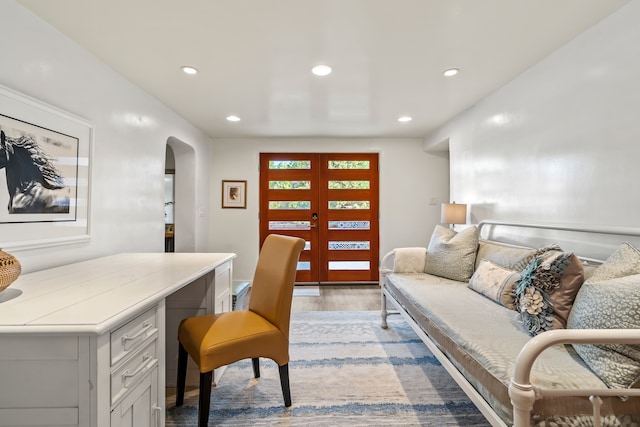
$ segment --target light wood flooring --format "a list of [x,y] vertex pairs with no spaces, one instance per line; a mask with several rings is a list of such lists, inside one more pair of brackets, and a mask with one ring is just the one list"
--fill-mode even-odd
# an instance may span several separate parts
[[[347,311],[380,310],[380,287],[377,285],[321,285],[316,287],[302,286],[296,286],[296,290],[300,290],[299,292],[295,292],[292,305],[292,311]],[[318,289],[317,296],[304,296],[308,293],[314,293],[312,290]]]

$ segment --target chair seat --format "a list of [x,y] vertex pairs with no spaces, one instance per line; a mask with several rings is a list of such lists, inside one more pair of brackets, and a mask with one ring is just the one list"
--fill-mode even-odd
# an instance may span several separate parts
[[247,358],[268,357],[281,366],[289,362],[288,347],[288,340],[277,327],[259,315],[249,310],[238,311],[192,317],[183,320],[180,325],[178,333],[178,339],[197,364],[202,373],[211,371],[222,366]]

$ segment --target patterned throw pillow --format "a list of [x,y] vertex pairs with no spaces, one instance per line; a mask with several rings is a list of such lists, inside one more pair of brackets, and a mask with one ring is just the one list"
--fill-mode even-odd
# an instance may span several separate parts
[[548,330],[565,328],[567,320],[577,293],[584,282],[584,271],[581,261],[573,254],[555,250],[551,250],[532,260],[522,272],[516,286],[516,310],[519,311],[525,328],[532,336]]
[[[569,318],[567,327],[575,329],[640,329],[640,274],[636,274],[607,280],[588,280],[579,291]],[[640,345],[610,344],[595,345],[573,344],[575,350],[585,362],[609,387],[618,388],[640,387]]]
[[597,281],[615,278],[622,277],[634,274],[640,274],[640,251],[625,241],[607,260],[596,269],[590,279],[590,281]]
[[458,233],[452,230],[442,226],[436,225],[427,250],[425,272],[433,275],[464,282],[468,281],[473,273],[479,237],[478,230],[475,226],[464,229]]
[[517,272],[503,268],[487,260],[481,260],[479,266],[473,274],[469,282],[468,287],[473,290],[512,310],[515,309],[514,299],[515,301],[514,287],[520,276]]

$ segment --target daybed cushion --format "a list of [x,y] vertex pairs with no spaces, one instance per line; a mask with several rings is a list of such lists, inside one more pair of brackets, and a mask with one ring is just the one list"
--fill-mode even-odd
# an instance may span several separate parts
[[[513,374],[514,362],[521,349],[531,338],[523,329],[517,312],[498,305],[489,299],[467,288],[467,284],[428,275],[408,275],[390,274],[387,278],[385,290],[396,299],[416,322],[447,355],[452,362],[491,405],[497,413],[508,425],[512,425],[512,408],[508,394],[508,385]],[[601,388],[607,387],[588,367],[570,346],[556,345],[544,351],[534,366],[531,376],[532,383],[540,387],[556,389]],[[587,397],[558,397],[537,400],[532,411],[534,420],[560,419],[564,417],[592,413],[592,406]],[[603,397],[602,414],[636,414],[640,412],[639,399],[622,400],[616,397]]]
[[429,244],[427,250],[425,270],[426,273],[454,280],[467,282],[473,273],[479,237],[478,230],[475,226],[467,228],[459,232],[459,233],[440,225],[436,225]]
[[[629,328],[640,329],[640,253],[629,243],[625,243],[599,267],[579,291],[568,321],[568,327],[578,329],[624,329]],[[609,345],[576,345],[574,347],[583,360],[592,368],[609,387],[616,388],[640,387],[640,345],[613,344]]]
[[515,300],[514,287],[516,283],[520,278],[520,274],[514,271],[503,268],[487,260],[482,260],[469,281],[469,288],[510,309],[515,309],[514,300]]

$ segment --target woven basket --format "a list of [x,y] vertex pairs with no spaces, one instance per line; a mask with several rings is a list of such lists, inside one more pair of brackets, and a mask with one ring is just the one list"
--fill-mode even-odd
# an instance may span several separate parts
[[1,250],[0,248],[0,292],[5,289],[18,278],[21,272],[21,266],[18,260],[12,255]]

